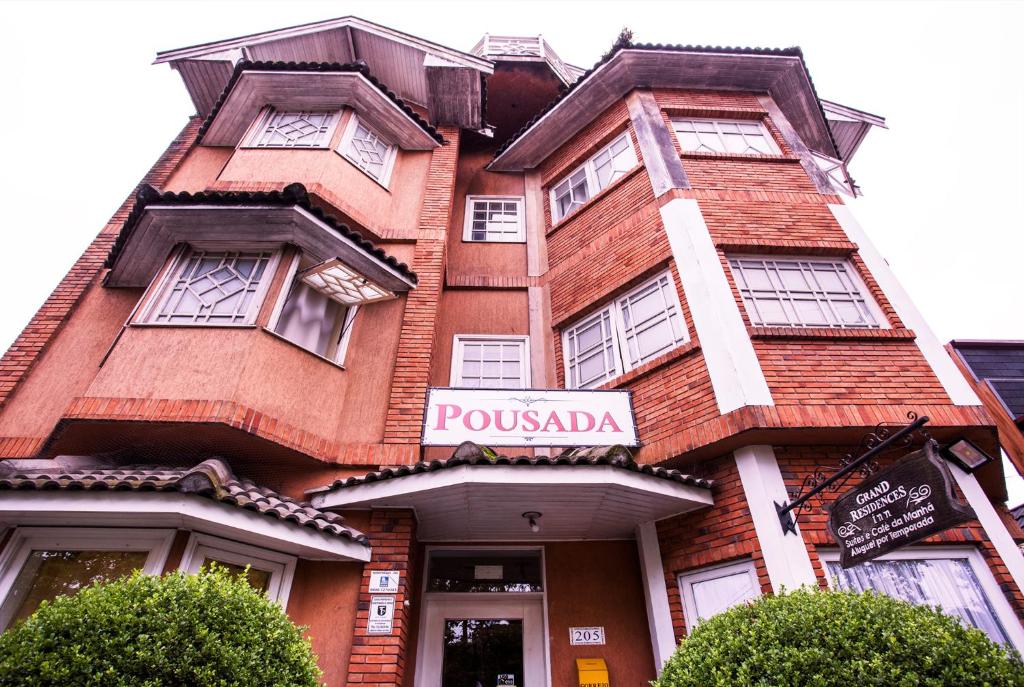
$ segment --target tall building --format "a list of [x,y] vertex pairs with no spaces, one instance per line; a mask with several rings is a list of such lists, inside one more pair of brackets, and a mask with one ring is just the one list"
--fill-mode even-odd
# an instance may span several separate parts
[[[858,192],[847,166],[878,116],[819,98],[800,50],[634,44],[624,36],[588,71],[563,62],[544,37],[487,36],[466,53],[353,16],[158,53],[180,75],[197,111],[0,361],[0,520],[7,528],[0,559],[0,625],[6,626],[98,572],[196,570],[208,560],[251,569],[249,579],[308,628],[328,685],[573,685],[592,661],[614,684],[645,685],[692,626],[735,603],[803,584],[876,589],[943,608],[1003,642],[1024,650],[1022,533],[1005,508],[995,425],[850,211]],[[809,501],[788,528],[777,510],[911,420],[929,417],[923,429],[944,454],[966,441],[976,457],[938,470],[974,516],[868,563],[845,569],[826,512],[861,474]],[[882,471],[925,444],[919,432],[874,460]]]

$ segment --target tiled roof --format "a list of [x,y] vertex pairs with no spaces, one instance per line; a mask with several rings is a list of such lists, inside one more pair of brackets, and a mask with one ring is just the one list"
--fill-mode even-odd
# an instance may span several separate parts
[[[778,48],[744,47],[729,47],[671,44],[635,43],[620,37],[608,52],[589,69],[585,71],[570,85],[562,89],[561,93],[545,107],[534,115],[523,127],[504,142],[494,153],[494,158],[499,157],[545,115],[561,102],[590,77],[593,73],[623,50],[627,49],[632,50],[687,52],[747,55],[766,55],[796,57],[800,59],[821,113],[822,121],[825,121],[825,115],[800,47]],[[829,138],[833,145],[837,149],[831,130],[826,126]]]
[[212,458],[190,468],[162,466],[127,466],[115,468],[95,468],[20,470],[0,462],[0,491],[9,490],[125,491],[136,492],[175,492],[195,495],[261,514],[369,546],[366,535],[346,525],[340,515],[315,508],[306,502],[298,501],[244,479],[237,478],[223,460]]
[[439,143],[444,143],[444,139],[439,132],[385,85],[375,78],[370,72],[366,63],[361,61],[348,63],[259,61],[240,60],[235,66],[233,73],[216,103],[200,128],[197,137],[197,143],[201,142],[205,134],[216,117],[242,73],[246,71],[297,71],[320,72],[345,72],[362,74],[373,85],[395,104],[420,127]]
[[106,260],[105,267],[112,267],[135,227],[148,205],[177,206],[208,205],[231,206],[266,205],[286,207],[293,206],[300,207],[327,225],[336,232],[356,245],[368,254],[396,270],[415,284],[418,277],[408,266],[388,254],[310,201],[307,190],[302,184],[292,183],[280,191],[262,192],[215,192],[181,193],[163,192],[147,184],[142,186],[137,195],[134,207],[122,227]]
[[449,459],[417,463],[409,466],[389,467],[358,477],[337,480],[331,484],[308,492],[312,493],[346,488],[379,481],[432,472],[465,465],[480,466],[508,465],[513,466],[598,466],[607,465],[655,478],[668,480],[691,486],[711,488],[713,481],[696,477],[667,468],[649,465],[641,465],[634,462],[628,449],[622,446],[606,446],[566,450],[554,457],[506,456],[494,454],[491,450],[471,442],[463,442]]

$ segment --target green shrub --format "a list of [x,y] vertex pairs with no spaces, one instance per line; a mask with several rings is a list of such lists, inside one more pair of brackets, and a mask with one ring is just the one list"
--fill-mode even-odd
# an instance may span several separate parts
[[980,630],[964,628],[957,620],[929,607],[916,606],[874,593],[835,592],[804,589],[782,595],[766,596],[748,605],[742,605],[702,622],[680,645],[655,683],[656,687],[737,687],[742,686],[835,687],[971,687],[1024,685],[1024,667],[1018,655],[993,642]]
[[32,616],[0,635],[0,685],[139,687],[275,686],[310,687],[318,686],[320,673],[308,642],[279,606],[221,567],[194,575],[173,573],[158,577],[136,574],[109,583],[93,585],[70,597],[61,597],[42,605]]

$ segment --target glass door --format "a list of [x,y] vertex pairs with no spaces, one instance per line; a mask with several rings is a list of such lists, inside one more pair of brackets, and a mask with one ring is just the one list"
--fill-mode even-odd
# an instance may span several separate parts
[[523,684],[523,621],[519,619],[446,619],[444,625],[444,639],[441,687],[485,687]]

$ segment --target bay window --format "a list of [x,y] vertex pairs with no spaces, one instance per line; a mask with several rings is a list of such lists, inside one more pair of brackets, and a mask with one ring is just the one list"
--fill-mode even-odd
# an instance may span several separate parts
[[270,329],[287,340],[313,353],[339,364],[343,362],[351,328],[358,306],[346,304],[313,287],[303,279],[315,266],[312,260],[305,256],[296,256],[292,269],[292,277],[284,295],[276,321],[272,321]]
[[353,112],[338,151],[357,167],[380,184],[387,187],[397,153],[397,147],[383,138],[366,124]]
[[190,538],[182,557],[180,569],[189,573],[199,572],[203,568],[215,564],[233,574],[244,574],[248,584],[282,606],[286,606],[296,565],[296,558],[289,555],[195,532]]
[[550,192],[550,201],[553,222],[557,222],[583,205],[601,190],[623,176],[639,163],[628,132],[626,130],[576,169],[553,186]]
[[674,348],[688,340],[687,330],[671,273],[666,271],[616,299],[601,309],[564,329],[562,335],[567,388],[588,388],[597,386]]
[[751,257],[729,257],[729,263],[748,316],[754,326],[766,326],[848,328],[881,328],[887,326],[884,317],[850,263],[842,259]]
[[672,119],[672,125],[683,152],[759,154],[777,155],[781,152],[764,124],[759,120],[728,120],[678,117]]
[[265,148],[329,148],[331,138],[340,114],[338,110],[328,111],[279,111],[268,107],[261,116],[248,139],[244,147]]

